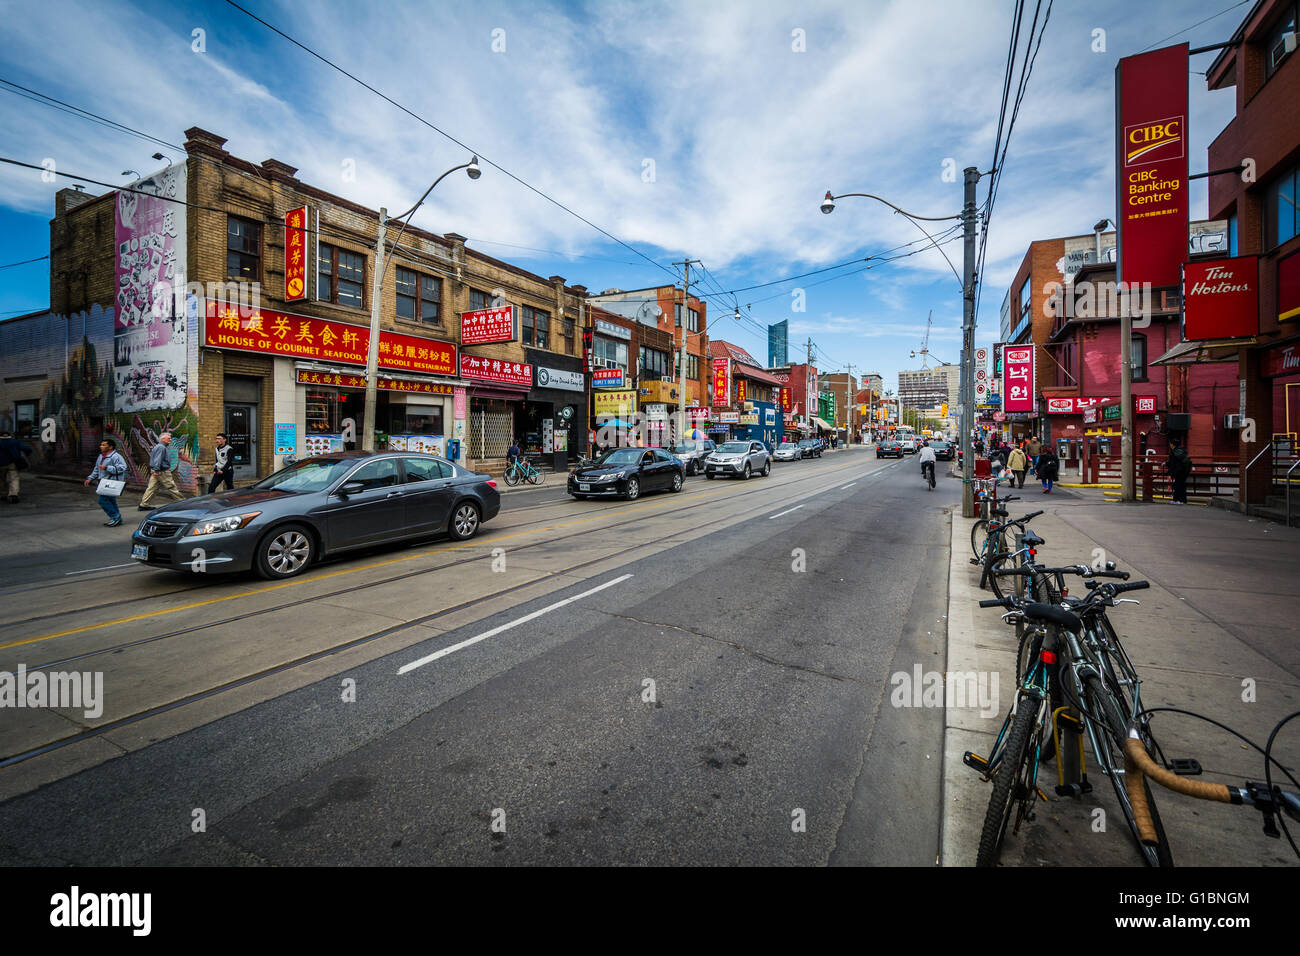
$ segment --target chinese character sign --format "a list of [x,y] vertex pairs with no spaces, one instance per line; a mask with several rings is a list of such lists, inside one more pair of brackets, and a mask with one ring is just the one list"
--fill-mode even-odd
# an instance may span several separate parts
[[1034,412],[1034,346],[1006,348],[1004,354],[1004,381],[1003,385],[1004,409],[1008,412]]
[[307,211],[305,206],[288,211],[285,218],[285,301],[292,301],[306,298],[306,229]]
[[736,388],[737,404],[743,404],[747,399],[747,383],[745,379],[741,378],[736,381]]
[[780,400],[781,408],[785,411],[791,411],[792,407],[791,392],[791,388],[787,386],[780,387]]
[[463,345],[505,342],[514,340],[514,306],[499,307],[465,312],[461,314],[461,340]]
[[531,387],[533,380],[533,369],[531,364],[519,363],[479,356],[461,354],[460,371],[462,377],[518,386]]
[[731,361],[727,358],[714,358],[713,363],[713,391],[712,406],[717,407],[724,407],[728,405],[730,400],[730,379],[729,370]]
[[114,229],[115,325],[115,365],[114,411],[123,412],[177,408],[186,402],[188,378],[188,319],[184,292],[187,255],[186,218],[187,182],[186,167],[178,164],[137,182],[116,194]]

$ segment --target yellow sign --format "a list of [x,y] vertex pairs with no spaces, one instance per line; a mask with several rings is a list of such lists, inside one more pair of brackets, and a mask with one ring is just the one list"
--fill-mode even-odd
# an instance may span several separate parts
[[941,413],[940,417],[944,418],[948,417],[948,403],[941,403]]
[[632,413],[636,405],[636,392],[631,390],[601,390],[594,393],[596,415],[609,415],[624,418]]
[[665,380],[644,382],[641,386],[641,398],[643,403],[671,403],[677,401],[677,383]]

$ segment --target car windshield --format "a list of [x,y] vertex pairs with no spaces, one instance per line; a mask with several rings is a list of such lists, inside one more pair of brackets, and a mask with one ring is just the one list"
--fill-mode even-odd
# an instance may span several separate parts
[[797,444],[789,442],[782,442],[779,447],[781,449],[795,449],[799,447]]
[[610,451],[601,456],[593,463],[597,466],[626,465],[638,464],[644,451],[637,448],[624,448]]
[[724,443],[718,447],[717,451],[721,453],[748,453],[750,446],[748,442],[733,442]]
[[696,451],[699,447],[697,443],[691,442],[686,443],[681,443],[671,446],[669,450],[674,454],[683,454]]
[[283,469],[256,483],[252,487],[259,490],[275,490],[289,492],[315,492],[324,490],[359,462],[354,458],[334,458],[318,457],[305,460]]

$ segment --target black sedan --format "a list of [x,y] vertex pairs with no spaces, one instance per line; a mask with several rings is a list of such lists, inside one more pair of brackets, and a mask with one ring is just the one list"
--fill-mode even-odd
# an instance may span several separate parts
[[634,500],[644,492],[659,490],[681,491],[684,485],[685,467],[679,459],[659,448],[619,448],[607,452],[585,466],[574,470],[568,477],[567,492],[576,499],[613,496]]
[[294,577],[325,555],[446,533],[458,541],[472,537],[483,522],[497,516],[501,499],[494,480],[432,455],[408,453],[373,453],[356,451],[335,453],[302,460],[249,487],[171,503],[150,511],[132,537],[132,558],[155,567],[211,573],[255,569],[264,577],[276,579]]
[[935,454],[937,460],[953,460],[955,456],[955,452],[953,444],[949,442],[941,440],[933,440],[928,443]]
[[805,439],[798,442],[803,458],[810,458],[814,457],[819,458],[822,456],[822,443],[820,439]]
[[877,446],[875,454],[876,458],[891,457],[902,458],[904,454],[903,448],[901,442],[891,439],[881,441]]

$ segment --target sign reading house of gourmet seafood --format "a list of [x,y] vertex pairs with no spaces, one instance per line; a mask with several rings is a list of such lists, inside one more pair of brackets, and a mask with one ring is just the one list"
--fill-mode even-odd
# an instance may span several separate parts
[[[246,307],[237,307],[208,301],[204,326],[204,343],[207,347],[362,366],[366,365],[369,345],[369,328],[335,321]],[[385,368],[430,374],[455,375],[457,370],[457,347],[451,343],[381,330],[378,348],[378,365]]]

